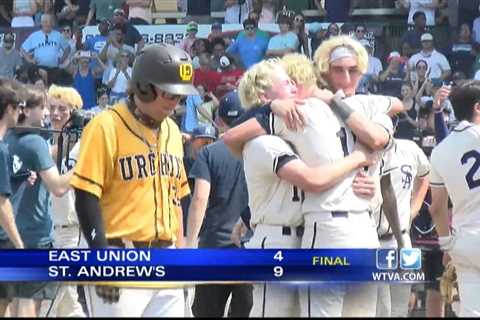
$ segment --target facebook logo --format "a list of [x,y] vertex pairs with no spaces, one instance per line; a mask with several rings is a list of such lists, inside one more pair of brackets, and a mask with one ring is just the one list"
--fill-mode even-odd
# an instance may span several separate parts
[[417,270],[421,269],[422,264],[421,263],[421,250],[417,248],[402,248],[400,251],[400,265],[401,269],[408,270]]
[[376,254],[376,261],[377,269],[384,270],[393,270],[397,269],[398,265],[397,249],[377,249]]

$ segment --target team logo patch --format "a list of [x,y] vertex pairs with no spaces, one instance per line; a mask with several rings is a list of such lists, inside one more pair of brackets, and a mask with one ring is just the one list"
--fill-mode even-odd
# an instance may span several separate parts
[[191,64],[181,64],[179,67],[179,75],[182,81],[191,81],[193,76],[193,68]]

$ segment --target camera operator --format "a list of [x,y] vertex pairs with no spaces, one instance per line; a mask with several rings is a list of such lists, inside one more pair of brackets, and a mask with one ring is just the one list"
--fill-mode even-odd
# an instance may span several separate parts
[[[47,141],[40,135],[47,110],[45,93],[28,86],[26,91],[27,97],[23,112],[19,117],[19,124],[24,128],[17,128],[9,133],[5,140],[8,145],[10,154],[13,160],[11,176],[12,192],[12,202],[16,212],[16,223],[26,249],[47,249],[53,247],[53,224],[51,210],[50,192],[60,197],[68,190],[71,173],[60,176],[55,164],[52,159]],[[46,282],[23,282],[15,284],[15,301],[12,314],[19,317],[38,317],[41,304],[43,300],[52,300],[56,291],[56,283]],[[31,171],[36,172],[41,179],[37,179],[33,186],[27,188],[27,182],[18,177],[29,176]]]
[[[50,120],[52,127],[56,132],[53,136],[53,145],[51,149],[54,160],[60,157],[61,161],[60,171],[63,174],[74,167],[79,151],[79,144],[78,140],[80,132],[77,128],[74,128],[70,122],[73,111],[79,109],[84,105],[80,94],[73,88],[53,85],[49,88],[48,95],[48,100],[50,115]],[[54,227],[53,243],[55,248],[79,248],[80,231],[74,204],[75,199],[73,190],[71,190],[60,197],[56,196],[52,198],[53,217]],[[47,316],[66,317],[85,317],[82,307],[78,301],[77,285],[62,285],[58,290],[47,315]],[[60,139],[60,134],[66,139]],[[62,143],[61,147],[58,143]],[[58,131],[64,131],[60,133]]]

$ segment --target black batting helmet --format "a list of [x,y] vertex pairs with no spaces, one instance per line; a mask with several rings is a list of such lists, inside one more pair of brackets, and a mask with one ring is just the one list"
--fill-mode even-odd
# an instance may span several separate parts
[[193,67],[189,55],[184,51],[176,47],[165,44],[155,44],[144,48],[136,58],[132,71],[131,84],[131,88],[134,94],[138,96],[142,101],[150,102],[156,99],[156,91],[153,86],[154,85],[160,89],[168,93],[178,95],[199,95],[193,84]]

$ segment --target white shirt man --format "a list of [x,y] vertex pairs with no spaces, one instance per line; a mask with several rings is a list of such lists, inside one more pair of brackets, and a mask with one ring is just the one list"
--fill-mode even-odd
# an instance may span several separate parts
[[[430,79],[439,78],[445,78],[441,76],[448,71],[452,71],[449,63],[446,57],[441,53],[435,50],[432,45],[431,49],[422,49],[419,53],[415,54],[410,58],[408,62],[411,71],[415,71],[415,67],[416,63],[420,60],[424,60],[427,62],[430,69],[428,76]],[[424,43],[429,43],[433,44],[433,37],[430,33],[426,33],[421,36],[422,46],[424,46]]]

